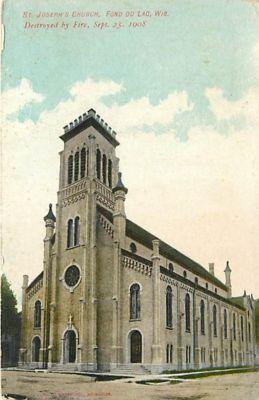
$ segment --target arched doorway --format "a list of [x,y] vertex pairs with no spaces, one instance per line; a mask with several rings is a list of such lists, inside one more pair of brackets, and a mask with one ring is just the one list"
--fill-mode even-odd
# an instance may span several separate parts
[[135,330],[130,333],[130,362],[133,363],[141,363],[142,361],[142,337],[141,333],[137,330]]
[[41,341],[39,337],[37,336],[33,338],[32,345],[32,362],[39,362],[39,358],[40,352]]
[[76,335],[74,331],[73,330],[69,330],[65,333],[64,342],[64,359],[65,363],[74,363],[76,360]]

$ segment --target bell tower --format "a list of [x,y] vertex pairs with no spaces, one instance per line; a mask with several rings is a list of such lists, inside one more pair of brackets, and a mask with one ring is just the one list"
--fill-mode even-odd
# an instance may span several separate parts
[[[64,149],[60,153],[60,169],[58,199],[56,216],[57,220],[55,244],[56,248],[56,275],[55,289],[56,307],[55,312],[59,317],[59,331],[56,335],[56,347],[61,346],[61,362],[67,359],[67,346],[66,341],[70,334],[71,326],[67,322],[69,318],[73,320],[73,327],[76,344],[75,362],[79,366],[87,363],[89,369],[95,370],[97,366],[97,277],[96,254],[97,249],[96,236],[97,208],[100,206],[113,214],[115,201],[112,189],[117,182],[118,166],[119,161],[115,153],[115,148],[119,145],[114,131],[92,108],[90,110],[64,127],[64,133],[60,137],[64,144]],[[60,336],[63,343],[60,346]],[[67,304],[65,308],[61,305]]]

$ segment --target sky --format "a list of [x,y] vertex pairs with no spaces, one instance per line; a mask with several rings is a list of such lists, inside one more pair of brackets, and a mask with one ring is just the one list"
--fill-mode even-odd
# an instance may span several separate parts
[[[3,268],[21,305],[22,274],[28,274],[31,281],[42,269],[44,226],[43,218],[50,202],[55,204],[57,199],[59,164],[58,152],[62,149],[62,142],[59,138],[65,125],[92,107],[116,131],[121,144],[118,149],[123,180],[129,190],[126,202],[127,217],[142,226],[207,268],[209,262],[215,262],[215,273],[223,281],[225,264],[228,259],[232,270],[233,296],[242,295],[244,290],[259,298],[259,151],[258,89],[259,67],[259,7],[257,1],[202,0],[122,1],[48,0],[5,0],[3,19],[5,31],[2,64],[2,179],[3,213],[2,240]],[[57,24],[57,28],[24,28],[26,24]],[[73,13],[96,12],[100,16],[88,17],[72,17]],[[45,17],[37,15],[52,12],[62,16]],[[167,12],[166,16],[154,16],[157,10]],[[79,23],[87,24],[88,28],[78,28]],[[68,29],[62,28],[62,23],[68,23]]]

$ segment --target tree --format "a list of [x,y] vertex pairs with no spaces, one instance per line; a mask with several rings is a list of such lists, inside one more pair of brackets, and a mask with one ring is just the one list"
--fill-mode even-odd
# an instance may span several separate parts
[[1,331],[3,335],[3,333],[16,334],[19,327],[19,318],[17,308],[17,301],[15,296],[11,288],[11,286],[6,277],[5,274],[2,274],[1,279]]

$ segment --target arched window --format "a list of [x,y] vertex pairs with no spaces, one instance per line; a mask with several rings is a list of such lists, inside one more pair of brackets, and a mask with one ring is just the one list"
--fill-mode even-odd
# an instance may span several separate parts
[[190,297],[188,293],[187,293],[185,297],[185,328],[187,332],[190,332]]
[[73,221],[71,218],[68,222],[67,229],[67,248],[73,247]]
[[130,319],[140,319],[140,288],[139,284],[136,283],[132,285],[130,289]]
[[234,312],[233,315],[233,339],[236,340],[236,316]]
[[75,154],[74,169],[74,180],[77,181],[79,176],[79,153],[78,150]]
[[183,273],[183,277],[186,278],[187,278],[187,273],[184,269]]
[[169,286],[168,285],[166,292],[166,325],[168,328],[172,328],[172,288]]
[[213,331],[215,338],[217,335],[217,308],[215,304],[214,303],[213,310]]
[[101,153],[99,149],[97,149],[96,156],[96,169],[97,179],[101,179]]
[[135,243],[132,242],[130,245],[130,249],[133,254],[135,254],[137,252],[137,248],[135,244]]
[[36,328],[40,328],[41,326],[41,303],[38,299],[35,303],[34,312],[34,327]]
[[242,315],[240,319],[241,329],[241,340],[244,341],[244,326],[243,321],[243,317]]
[[173,264],[171,263],[169,263],[169,271],[172,273],[174,270]]
[[107,159],[105,154],[103,154],[102,161],[102,173],[103,183],[106,184],[106,180],[107,168]]
[[201,300],[200,305],[200,315],[201,321],[200,319],[201,323],[201,334],[205,334],[205,304],[203,300]]
[[86,149],[84,148],[83,147],[81,151],[81,155],[80,172],[80,177],[83,178],[85,177],[86,169]]
[[199,278],[195,277],[195,284],[198,285],[198,279]]
[[78,216],[75,218],[74,225],[74,246],[78,246],[79,245],[80,233],[80,220]]
[[228,310],[224,309],[224,337],[226,340],[227,336],[227,311]]
[[73,179],[73,157],[71,154],[68,159],[68,184],[71,184]]
[[111,189],[112,187],[112,162],[109,158],[108,163],[108,184]]

